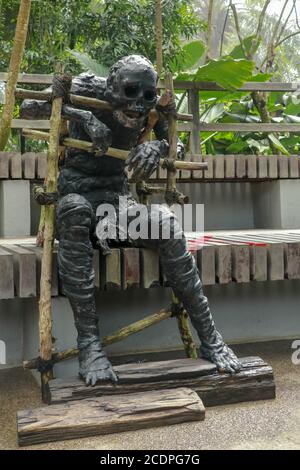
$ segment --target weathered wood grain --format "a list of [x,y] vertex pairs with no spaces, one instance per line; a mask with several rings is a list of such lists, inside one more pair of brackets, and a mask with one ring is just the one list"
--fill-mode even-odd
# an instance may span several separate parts
[[216,263],[215,248],[214,246],[204,245],[201,250],[197,251],[197,264],[200,272],[201,278],[203,285],[215,285],[216,281]]
[[3,245],[3,247],[7,252],[11,253],[13,258],[14,274],[14,278],[15,290],[18,297],[23,298],[31,297],[36,296],[36,258],[34,254],[30,251],[22,247],[15,245]]
[[11,154],[10,152],[9,163],[9,167],[10,177],[13,179],[21,179],[22,177],[22,163],[21,154],[16,152],[12,152]]
[[203,421],[205,417],[205,409],[199,396],[192,390],[184,388],[170,390],[150,391],[141,393],[89,398],[82,401],[65,403],[37,409],[17,412],[19,446],[29,445],[46,442],[122,432],[194,421]]
[[225,178],[234,179],[235,177],[235,156],[233,155],[226,155],[225,158]]
[[124,248],[122,251],[122,283],[123,289],[131,289],[140,287],[140,254],[138,248]]
[[247,169],[246,164],[247,160],[245,155],[237,155],[236,158],[236,177],[242,179],[246,178],[247,176]]
[[134,364],[126,364],[114,367],[119,377],[119,382],[117,386],[107,383],[97,384],[93,389],[88,387],[78,378],[62,379],[54,379],[50,384],[52,403],[56,404],[98,396],[142,392],[150,390],[160,390],[176,388],[182,386],[190,388],[197,392],[206,406],[217,406],[225,404],[266,399],[271,399],[275,397],[275,386],[272,368],[261,359],[257,357],[240,358],[243,367],[242,371],[235,375],[217,372],[215,365],[202,359],[184,359]]
[[266,156],[259,156],[258,159],[258,178],[261,179],[267,179],[268,177],[268,160]]
[[13,255],[8,251],[0,247],[0,299],[9,299],[14,298],[14,278],[13,259]]
[[241,283],[250,283],[250,251],[249,246],[245,245],[233,244],[232,247],[232,278],[234,282]]
[[257,170],[258,172],[257,165],[257,156],[255,155],[248,155],[246,159],[246,167],[247,177],[250,179],[256,179],[257,177]]
[[229,284],[232,280],[232,264],[231,245],[220,244],[216,246],[215,255],[216,253],[216,278],[219,284]]
[[22,159],[23,175],[24,179],[35,179],[36,175],[36,158],[37,154],[33,152],[27,152],[22,155]]
[[160,270],[158,253],[153,250],[143,249],[140,250],[141,256],[141,286],[146,289],[151,288],[155,288],[160,287]]
[[8,179],[9,177],[9,152],[0,152],[0,179]]
[[112,249],[110,254],[106,256],[101,256],[101,283],[102,289],[107,290],[119,290],[122,288],[121,273],[121,254],[120,249]]

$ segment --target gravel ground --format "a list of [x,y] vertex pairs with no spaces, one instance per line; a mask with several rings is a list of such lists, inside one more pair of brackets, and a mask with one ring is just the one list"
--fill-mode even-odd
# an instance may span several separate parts
[[[75,450],[79,449],[112,450],[187,450],[222,449],[300,449],[300,366],[293,366],[291,362],[291,342],[273,342],[269,343],[236,346],[235,349],[240,356],[259,355],[272,365],[274,369],[277,388],[277,399],[273,401],[258,402],[226,406],[207,409],[206,418],[204,422],[185,424],[147,430],[74,440],[30,447],[33,449],[64,449]],[[16,411],[40,406],[39,388],[29,372],[24,372],[21,368],[0,370],[0,449],[17,449],[16,430]]]

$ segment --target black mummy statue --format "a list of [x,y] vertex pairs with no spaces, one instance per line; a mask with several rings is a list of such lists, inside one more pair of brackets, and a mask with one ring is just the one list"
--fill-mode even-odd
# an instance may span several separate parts
[[[99,319],[96,309],[94,288],[93,247],[99,240],[99,220],[96,209],[103,203],[113,205],[118,213],[123,210],[119,206],[120,196],[127,201],[124,210],[138,209],[139,205],[130,193],[125,162],[105,156],[109,146],[131,151],[127,164],[135,180],[147,180],[159,165],[159,160],[168,154],[168,120],[162,113],[154,129],[156,140],[138,145],[139,136],[146,125],[150,110],[157,104],[157,75],[151,63],[144,57],[133,55],[124,58],[113,65],[107,79],[84,73],[73,80],[71,93],[104,100],[112,104],[114,111],[75,109],[68,105],[63,106],[63,116],[70,120],[70,137],[93,142],[102,154],[101,159],[81,150],[69,149],[61,165],[59,177],[59,200],[57,208],[57,236],[59,240],[59,272],[64,292],[71,304],[78,333],[79,363],[79,373],[86,384],[94,386],[97,381],[106,380],[117,381],[117,377],[102,347],[99,332]],[[127,235],[127,243],[158,250],[166,279],[187,311],[200,340],[200,351],[202,356],[215,364],[220,371],[235,373],[241,369],[241,365],[233,352],[224,342],[221,335],[216,329],[193,256],[189,253],[182,229],[175,216],[166,206],[162,205],[154,209],[143,205],[141,223],[148,227],[154,221],[158,223],[161,235],[165,224],[171,224],[171,236],[166,239],[161,236],[154,239],[143,237],[133,240]],[[23,118],[38,119],[49,117],[52,108],[49,103],[27,99],[22,105],[21,112]],[[119,237],[129,232],[119,219],[117,224]],[[184,147],[178,139],[178,159],[184,158]],[[130,213],[126,222],[130,221]]]

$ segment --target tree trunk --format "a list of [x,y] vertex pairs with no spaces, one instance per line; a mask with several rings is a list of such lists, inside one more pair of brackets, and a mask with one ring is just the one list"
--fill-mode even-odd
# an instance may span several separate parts
[[15,104],[15,98],[14,93],[17,82],[26,41],[31,7],[31,0],[21,0],[20,8],[19,10],[13,48],[9,67],[5,98],[5,102],[1,119],[0,132],[0,151],[3,151],[8,141]]

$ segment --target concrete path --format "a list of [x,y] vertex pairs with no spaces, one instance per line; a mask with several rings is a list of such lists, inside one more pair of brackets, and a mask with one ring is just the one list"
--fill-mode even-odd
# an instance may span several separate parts
[[[259,355],[269,362],[274,368],[277,387],[277,399],[273,401],[234,405],[208,409],[205,422],[186,424],[169,427],[76,440],[31,447],[31,449],[71,449],[122,450],[138,449],[147,450],[174,450],[233,449],[300,449],[300,366],[293,366],[291,360],[291,342],[269,343],[238,346],[234,349],[241,355]],[[40,406],[39,390],[31,374],[20,369],[0,370],[0,449],[10,449],[17,448],[15,417],[17,410]]]

